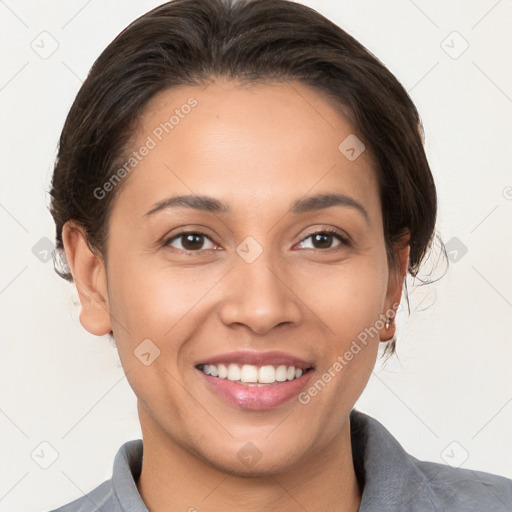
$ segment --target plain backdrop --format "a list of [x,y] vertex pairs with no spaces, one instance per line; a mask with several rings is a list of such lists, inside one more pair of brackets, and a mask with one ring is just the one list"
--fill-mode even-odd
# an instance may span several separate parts
[[[428,156],[439,192],[438,232],[447,246],[450,263],[447,275],[432,285],[417,288],[409,279],[411,314],[403,309],[398,318],[398,354],[384,365],[378,363],[367,387],[356,406],[385,425],[409,453],[420,459],[491,472],[512,478],[512,195],[512,74],[510,69],[512,1],[380,0],[304,0],[353,35],[386,64],[413,97],[423,119]],[[82,495],[110,477],[115,453],[124,441],[141,437],[134,395],[125,378],[116,351],[106,337],[98,338],[85,331],[78,320],[79,308],[76,288],[55,275],[48,252],[54,239],[54,224],[47,209],[49,185],[59,136],[66,115],[81,84],[97,56],[126,25],[161,1],[109,0],[26,1],[4,0],[0,2],[0,106],[1,154],[0,220],[2,241],[0,281],[1,384],[0,409],[1,447],[0,510],[34,512],[54,508]],[[444,272],[442,259],[436,275]]]

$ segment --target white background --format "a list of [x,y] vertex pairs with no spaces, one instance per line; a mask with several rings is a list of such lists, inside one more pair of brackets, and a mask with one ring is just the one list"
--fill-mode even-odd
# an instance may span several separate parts
[[[411,454],[418,458],[491,472],[512,478],[512,275],[510,269],[512,258],[512,107],[511,40],[512,1],[381,0],[304,1],[355,36],[386,64],[408,90],[421,113],[425,128],[428,154],[439,192],[438,232],[452,253],[448,274],[437,283],[411,292],[411,316],[403,311],[398,319],[398,356],[377,367],[357,407],[381,421]],[[5,0],[0,1],[0,106],[1,154],[0,220],[2,239],[0,284],[1,380],[0,414],[1,444],[0,510],[41,511],[59,506],[86,493],[110,476],[115,454],[122,443],[141,436],[135,405],[135,397],[124,376],[116,351],[107,339],[92,336],[80,326],[77,290],[54,274],[51,260],[44,263],[31,252],[44,236],[53,241],[54,225],[47,208],[49,186],[58,138],[68,110],[91,65],[107,44],[131,21],[161,1],[71,0],[46,2]],[[47,469],[42,469],[30,455],[45,440],[58,452],[58,459]],[[44,39],[46,49],[58,43],[56,51],[44,60],[32,49]],[[462,257],[453,251],[463,244],[468,250]],[[466,40],[470,47],[459,57]]]

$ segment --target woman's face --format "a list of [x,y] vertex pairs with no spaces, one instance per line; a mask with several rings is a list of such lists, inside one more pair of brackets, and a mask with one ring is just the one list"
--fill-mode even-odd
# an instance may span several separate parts
[[[314,90],[297,83],[239,86],[223,80],[205,88],[183,87],[158,94],[146,109],[130,151],[137,151],[115,203],[109,224],[106,329],[100,332],[89,308],[83,305],[81,323],[94,334],[106,334],[112,328],[123,366],[136,396],[143,435],[195,455],[221,470],[250,474],[285,471],[325,452],[342,430],[349,413],[367,383],[376,359],[379,340],[391,337],[382,325],[385,313],[400,299],[402,281],[388,271],[377,181],[368,152],[356,138],[357,129]],[[223,361],[232,378],[240,378],[229,365],[244,366],[244,380],[293,378],[300,367],[304,374],[297,379],[257,385],[245,385],[204,373],[198,365],[214,363],[213,375],[221,370]],[[157,209],[179,195],[187,198]]]

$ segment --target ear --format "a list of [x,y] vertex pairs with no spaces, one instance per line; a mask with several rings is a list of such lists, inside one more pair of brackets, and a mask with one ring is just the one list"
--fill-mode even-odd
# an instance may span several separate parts
[[393,338],[396,329],[395,322],[395,318],[401,299],[403,285],[407,272],[409,264],[410,246],[410,232],[407,230],[396,243],[396,249],[399,260],[399,268],[390,270],[388,282],[388,288],[385,300],[385,309],[383,313],[385,323],[388,316],[391,316],[391,321],[388,328],[384,327],[381,331],[381,335],[380,340],[384,342]]
[[62,237],[67,259],[79,296],[81,305],[80,320],[83,327],[91,333],[100,336],[107,334],[112,331],[109,311],[107,287],[106,272],[102,258],[91,251],[86,241],[84,228],[68,220],[64,225],[62,231]]

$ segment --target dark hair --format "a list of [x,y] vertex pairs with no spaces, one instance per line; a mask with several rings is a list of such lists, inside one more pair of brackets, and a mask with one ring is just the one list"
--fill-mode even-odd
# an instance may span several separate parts
[[56,246],[64,270],[60,270],[54,257],[55,272],[71,282],[73,278],[66,261],[62,240],[62,226],[71,219],[84,229],[89,247],[106,261],[109,218],[120,185],[99,201],[94,192],[111,178],[122,163],[137,123],[145,106],[158,92],[180,85],[205,85],[222,77],[246,84],[261,81],[296,81],[312,87],[349,112],[375,160],[382,208],[384,234],[389,267],[398,269],[397,243],[407,228],[410,232],[410,250],[409,273],[415,277],[433,239],[437,207],[436,189],[423,146],[423,130],[417,110],[407,93],[391,72],[372,54],[346,32],[311,8],[288,0],[174,0],[156,8],[137,19],[119,34],[94,63],[69,112],[62,132],[50,190],[51,200],[50,210],[56,225]]

